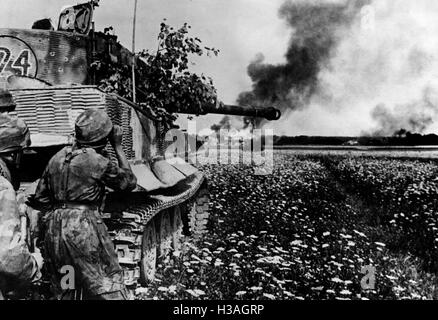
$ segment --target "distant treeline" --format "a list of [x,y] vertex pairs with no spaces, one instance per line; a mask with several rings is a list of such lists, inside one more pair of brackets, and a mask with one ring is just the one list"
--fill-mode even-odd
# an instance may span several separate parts
[[433,145],[438,145],[438,135],[434,134],[423,135],[421,134],[415,134],[408,132],[404,132],[401,134],[396,134],[390,137],[340,137],[318,136],[297,136],[293,137],[285,136],[274,136],[274,145],[280,146],[291,145],[326,145],[339,146],[345,145],[380,146],[410,146]]

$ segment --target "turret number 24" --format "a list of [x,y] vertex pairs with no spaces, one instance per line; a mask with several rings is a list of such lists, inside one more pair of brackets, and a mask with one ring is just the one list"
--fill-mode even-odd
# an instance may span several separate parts
[[30,51],[26,49],[22,50],[16,59],[11,55],[11,51],[5,47],[0,47],[0,74],[6,72],[11,73],[18,76],[29,76],[29,70],[32,66],[29,61]]

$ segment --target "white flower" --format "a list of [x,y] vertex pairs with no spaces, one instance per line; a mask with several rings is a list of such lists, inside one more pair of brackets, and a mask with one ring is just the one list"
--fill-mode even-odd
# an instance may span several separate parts
[[302,244],[302,241],[300,240],[295,240],[290,243],[292,247],[293,246],[298,246]]
[[147,293],[149,289],[148,288],[140,287],[138,288],[136,288],[135,293],[136,295],[145,294]]
[[320,287],[312,287],[311,290],[318,291],[320,291],[324,289],[324,287],[322,286],[318,286]]
[[224,263],[221,261],[216,260],[214,264],[215,268],[216,267],[223,265]]
[[193,255],[192,253],[191,258],[196,260],[201,261],[201,259],[197,256],[194,254]]
[[353,230],[353,232],[362,237],[367,238],[365,234],[360,232],[356,230]]
[[264,289],[262,287],[258,287],[254,286],[249,289],[253,291],[258,291]]
[[265,293],[263,293],[263,296],[269,299],[274,300],[275,298],[275,296],[271,294]]
[[198,289],[194,289],[194,292],[200,296],[203,295],[205,295],[205,292],[202,290]]
[[199,297],[201,295],[205,295],[205,292],[201,290],[197,289],[191,290],[193,289],[187,289],[186,292],[187,292],[193,296],[195,297]]
[[191,289],[187,289],[186,292],[187,292],[193,296],[196,297],[198,297],[197,293],[193,290]]

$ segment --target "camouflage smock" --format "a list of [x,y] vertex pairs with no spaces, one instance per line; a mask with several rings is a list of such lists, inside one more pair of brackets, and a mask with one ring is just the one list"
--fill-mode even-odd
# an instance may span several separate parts
[[27,245],[21,241],[21,229],[20,214],[16,198],[16,194],[10,182],[5,178],[0,175],[0,291],[7,292],[25,286],[39,279],[41,275],[39,271],[37,263],[29,251]]
[[[45,232],[44,246],[47,257],[48,263],[57,278],[55,284],[59,286],[60,269],[66,265],[72,266],[75,271],[76,284],[86,290],[87,295],[94,296],[108,297],[109,293],[125,290],[123,278],[123,271],[119,265],[114,246],[108,234],[108,230],[102,220],[99,209],[105,196],[105,186],[121,191],[130,191],[136,187],[136,179],[130,170],[124,170],[90,148],[77,149],[72,151],[72,147],[66,147],[56,154],[50,161],[36,189],[35,198],[37,203],[51,205],[52,209],[47,212],[43,219],[43,228]],[[85,207],[63,206],[64,203],[85,204]]]

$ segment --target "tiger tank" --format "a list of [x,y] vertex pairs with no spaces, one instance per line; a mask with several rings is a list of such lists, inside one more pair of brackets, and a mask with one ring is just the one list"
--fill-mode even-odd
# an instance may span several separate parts
[[[121,126],[123,133],[122,145],[139,184],[133,192],[120,194],[109,189],[102,214],[114,244],[120,264],[123,268],[125,284],[132,289],[146,284],[154,278],[158,262],[170,256],[180,254],[184,239],[188,236],[199,236],[207,231],[209,212],[208,183],[204,174],[183,156],[174,155],[171,159],[165,157],[168,126],[163,125],[162,120],[153,110],[114,93],[105,92],[100,89],[91,68],[97,53],[130,67],[134,64],[133,54],[118,42],[102,33],[94,32],[92,20],[95,1],[65,8],[61,12],[57,29],[52,28],[12,29],[8,28],[0,29],[0,87],[9,90],[17,106],[11,114],[25,121],[30,129],[32,143],[23,156],[21,173],[22,185],[17,197],[24,199],[34,193],[38,180],[51,157],[62,148],[74,143],[74,124],[77,116],[89,108],[103,109],[108,113],[114,124]],[[203,114],[214,113],[266,118],[270,120],[277,120],[281,113],[275,108],[254,108],[219,104],[204,108]],[[116,162],[115,153],[108,144],[107,149],[108,156]]]

